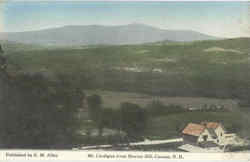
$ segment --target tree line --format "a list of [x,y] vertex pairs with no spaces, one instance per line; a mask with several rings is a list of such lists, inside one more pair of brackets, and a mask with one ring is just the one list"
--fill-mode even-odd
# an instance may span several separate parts
[[128,138],[131,140],[135,140],[143,136],[144,131],[147,125],[148,114],[146,110],[138,105],[133,103],[125,102],[120,104],[120,108],[118,109],[104,108],[101,96],[95,94],[87,97],[88,106],[90,114],[90,118],[95,122],[99,130],[99,134],[101,137],[103,128],[105,127],[118,130],[121,130],[127,133]]
[[[0,103],[0,147],[5,148],[65,148],[70,147],[73,143],[77,142],[77,131],[80,126],[80,122],[76,115],[81,104],[84,94],[60,76],[54,81],[49,80],[46,76],[40,73],[29,74],[27,73],[23,73],[10,77],[5,68],[2,68],[0,72],[0,86],[1,90],[0,94],[1,98]],[[3,51],[1,51],[1,66],[6,63],[8,66],[8,63],[2,61],[3,55]]]

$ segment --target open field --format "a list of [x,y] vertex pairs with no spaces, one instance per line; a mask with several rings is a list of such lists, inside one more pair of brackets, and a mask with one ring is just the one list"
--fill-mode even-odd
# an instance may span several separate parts
[[143,107],[147,106],[149,104],[153,102],[151,101],[159,101],[165,105],[179,105],[185,108],[195,107],[196,108],[202,108],[205,104],[209,106],[212,105],[223,106],[224,108],[232,110],[233,109],[238,108],[237,100],[227,99],[205,98],[207,97],[165,97],[153,96],[145,94],[138,93],[120,92],[109,91],[97,90],[87,90],[84,92],[88,95],[98,94],[102,97],[104,106],[110,108],[118,108],[122,102],[128,102],[137,104]]

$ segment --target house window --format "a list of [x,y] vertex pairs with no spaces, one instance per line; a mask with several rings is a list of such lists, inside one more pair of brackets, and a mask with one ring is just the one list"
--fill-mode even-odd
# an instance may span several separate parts
[[207,141],[208,136],[206,135],[203,136],[203,141]]
[[223,135],[221,132],[221,137]]
[[219,143],[219,140],[217,138],[217,143]]

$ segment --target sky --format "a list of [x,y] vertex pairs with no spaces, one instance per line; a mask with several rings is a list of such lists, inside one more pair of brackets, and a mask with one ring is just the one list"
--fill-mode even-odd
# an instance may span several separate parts
[[158,2],[134,2],[128,1],[124,2],[112,1],[82,1],[78,0],[74,1],[64,0],[59,1],[57,0],[44,1],[30,0],[8,0],[0,4],[0,32],[16,32],[45,29],[70,25],[124,25],[132,23],[140,23],[149,25],[164,29],[187,30],[191,30],[214,36],[227,38],[236,37],[250,37],[250,2]]

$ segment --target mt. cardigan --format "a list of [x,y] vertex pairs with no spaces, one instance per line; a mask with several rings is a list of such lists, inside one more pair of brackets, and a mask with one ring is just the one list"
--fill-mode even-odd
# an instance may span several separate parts
[[14,32],[4,33],[0,33],[0,40],[5,40],[17,42],[30,44],[49,45],[64,46],[71,45],[112,45],[135,44],[148,43],[152,42],[163,41],[185,41],[208,40],[213,40],[218,38],[193,31],[189,30],[165,30],[142,24],[128,24],[130,25],[112,26],[91,25],[83,26],[78,25],[72,26],[67,26],[36,31]]

